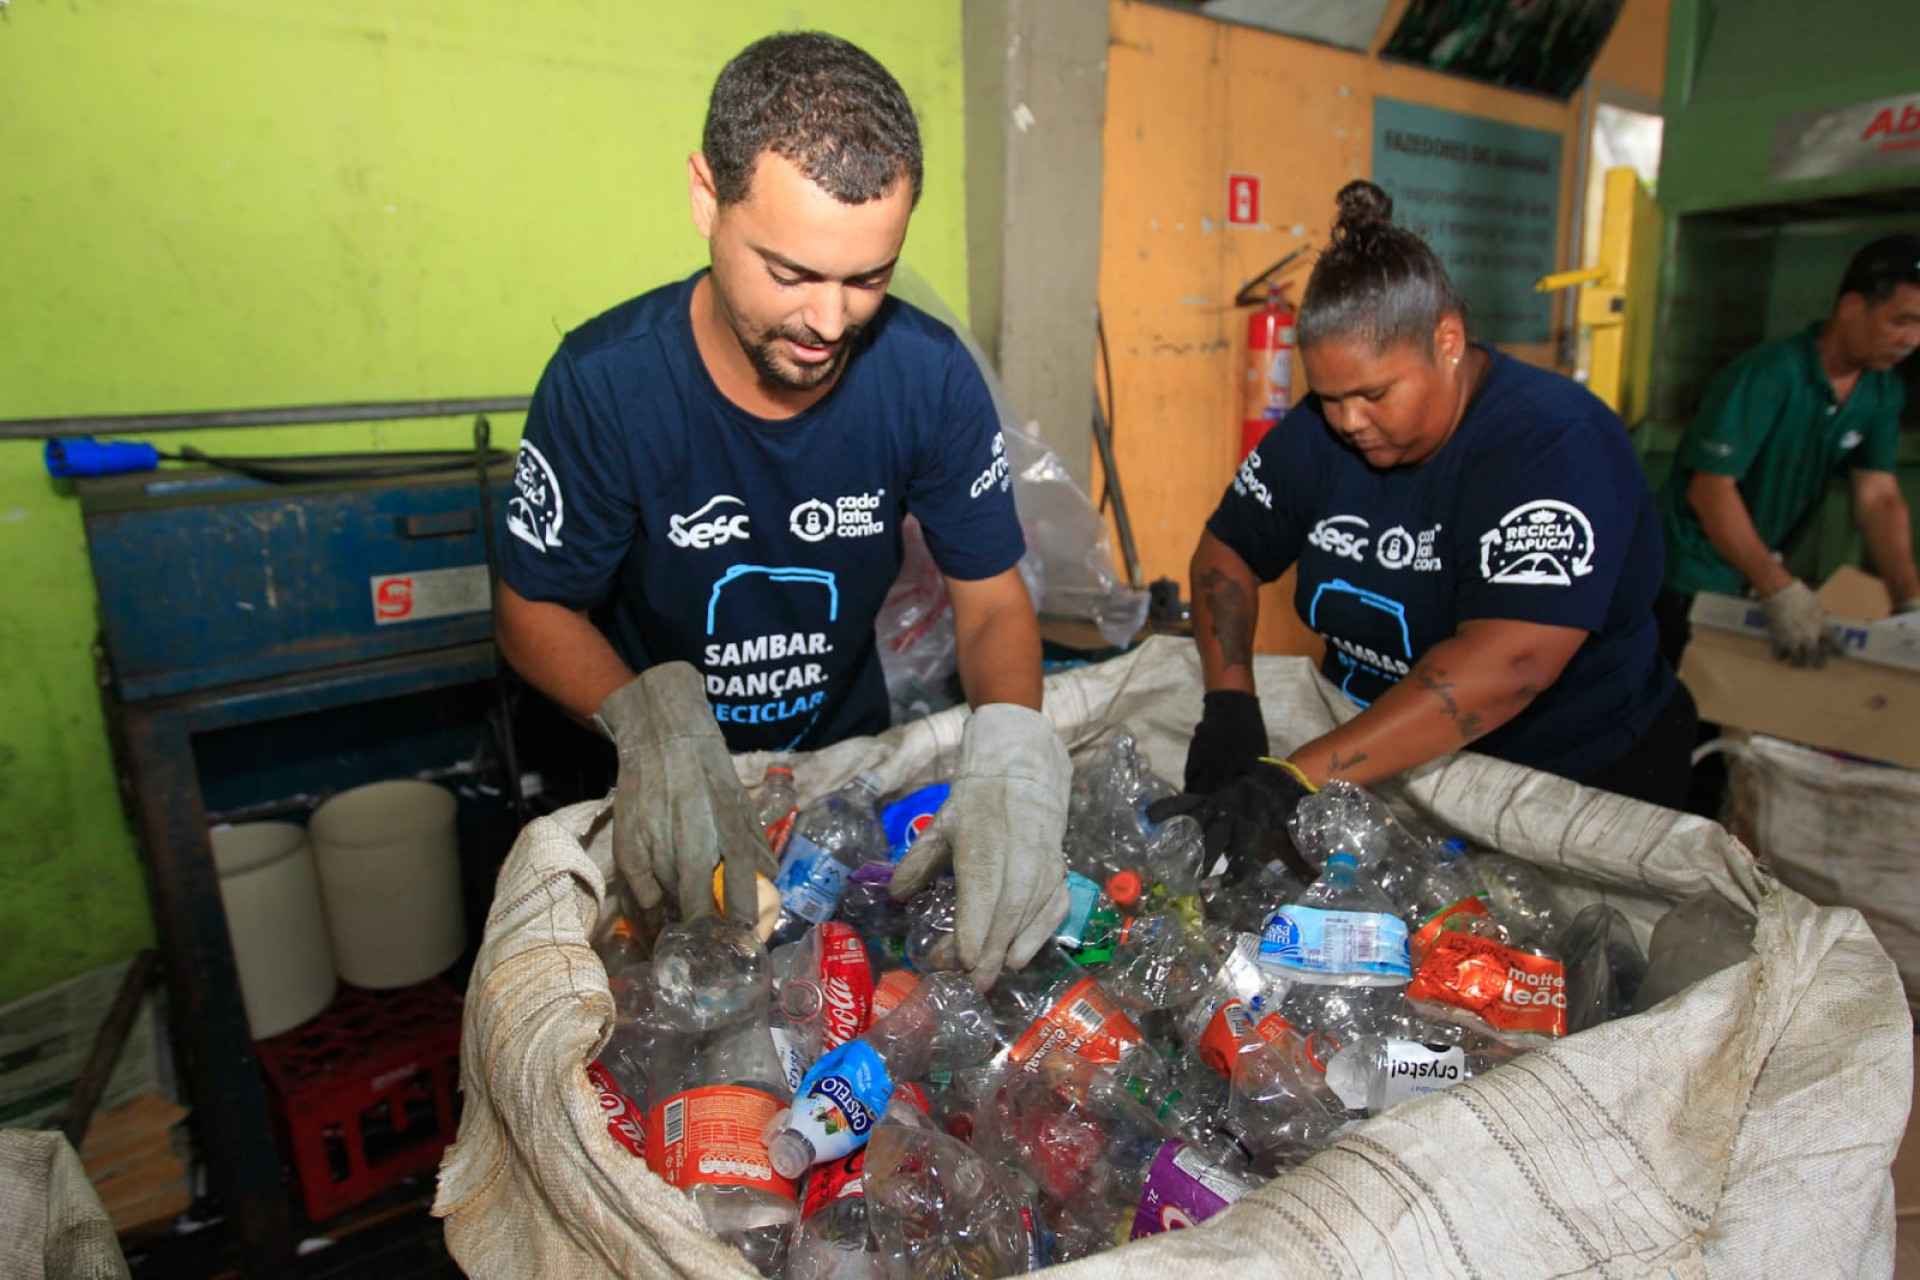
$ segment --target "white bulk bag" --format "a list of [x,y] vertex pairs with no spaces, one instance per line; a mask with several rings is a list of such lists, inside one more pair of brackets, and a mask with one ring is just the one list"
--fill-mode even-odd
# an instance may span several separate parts
[[1905,985],[1910,1010],[1920,1017],[1920,876],[1915,853],[1920,850],[1920,772],[1844,758],[1775,738],[1754,734],[1730,751],[1728,824],[1781,882],[1818,903],[1857,908],[1892,958]]
[[[1570,899],[1612,901],[1642,936],[1668,904],[1708,887],[1757,913],[1753,955],[1650,1011],[1573,1036],[1475,1080],[1395,1108],[1196,1229],[1158,1235],[1055,1270],[1060,1280],[1114,1280],[1204,1273],[1242,1276],[1752,1276],[1811,1265],[1825,1275],[1888,1275],[1895,1229],[1890,1167],[1910,1101],[1911,1028],[1894,968],[1855,911],[1817,906],[1775,883],[1720,826],[1470,753],[1426,767],[1381,793],[1400,807],[1543,867]],[[584,1068],[608,1032],[614,1011],[603,972],[587,942],[613,871],[603,804],[587,804],[530,824],[505,864],[467,1000],[461,1059],[466,1101],[458,1140],[443,1160],[437,1206],[455,1260],[481,1280],[538,1276],[753,1277],[743,1258],[705,1233],[690,1203],[609,1138]],[[1178,778],[1203,689],[1192,642],[1160,638],[1117,660],[1048,679],[1046,713],[1077,753],[1117,723],[1129,726],[1166,776]],[[964,707],[870,737],[839,744],[795,762],[800,792],[813,796],[871,767],[891,789],[936,780],[956,767]],[[1283,751],[1324,731],[1353,709],[1301,659],[1256,659],[1266,723]],[[758,780],[766,757],[738,757],[742,780]]]

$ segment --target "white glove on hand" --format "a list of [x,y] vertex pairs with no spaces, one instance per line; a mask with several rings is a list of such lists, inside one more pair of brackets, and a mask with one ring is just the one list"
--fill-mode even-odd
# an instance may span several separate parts
[[1797,667],[1823,667],[1833,644],[1827,634],[1824,610],[1814,592],[1801,581],[1797,579],[1761,600],[1769,641],[1774,656]]
[[1016,704],[998,703],[977,708],[965,727],[959,771],[938,814],[894,871],[890,891],[903,900],[927,885],[950,860],[955,875],[958,900],[954,938],[959,962],[978,987],[989,987],[1004,966],[1023,967],[1060,924],[1069,906],[1063,850],[1072,768],[1064,743],[1041,713]]
[[739,781],[696,669],[684,661],[654,666],[605,698],[598,717],[617,747],[619,759],[614,805],[614,859],[642,908],[653,908],[666,894],[675,897],[684,920],[712,913],[714,867],[724,864],[724,895],[728,916],[752,923],[757,909],[756,870],[771,878],[776,869],[747,790]]

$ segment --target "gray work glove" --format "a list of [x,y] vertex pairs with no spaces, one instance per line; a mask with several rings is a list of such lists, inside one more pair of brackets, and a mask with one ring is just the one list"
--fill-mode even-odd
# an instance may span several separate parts
[[619,766],[614,803],[613,849],[616,863],[643,910],[657,905],[665,895],[674,897],[684,920],[710,914],[714,905],[713,880],[716,866],[723,865],[726,915],[752,924],[757,915],[756,871],[771,878],[776,868],[746,788],[740,782],[696,669],[683,661],[654,666],[608,696],[599,709],[599,719],[618,749]]
[[1775,657],[1798,667],[1822,667],[1833,646],[1827,631],[1824,611],[1815,593],[1802,581],[1795,579],[1788,585],[1763,598],[1761,602],[1771,648]]
[[955,876],[958,900],[954,936],[959,963],[978,986],[989,987],[1004,966],[1023,967],[1063,921],[1069,905],[1063,850],[1072,768],[1065,746],[1043,714],[1017,704],[997,703],[979,707],[965,725],[959,770],[935,819],[895,869],[890,886],[894,897],[905,900],[925,886],[950,862]]

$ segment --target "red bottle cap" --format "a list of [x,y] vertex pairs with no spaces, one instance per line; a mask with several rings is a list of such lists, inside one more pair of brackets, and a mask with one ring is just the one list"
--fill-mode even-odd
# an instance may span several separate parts
[[1107,894],[1117,905],[1129,907],[1138,901],[1142,892],[1142,883],[1138,874],[1130,870],[1123,870],[1111,877],[1105,886]]

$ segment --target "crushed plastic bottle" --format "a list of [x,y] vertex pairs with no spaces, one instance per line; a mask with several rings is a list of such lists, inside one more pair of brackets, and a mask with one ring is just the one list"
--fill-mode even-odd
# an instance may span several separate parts
[[1648,963],[1626,918],[1616,909],[1603,903],[1594,903],[1581,910],[1559,935],[1567,970],[1568,1032],[1574,1033],[1627,1014],[1647,976]]
[[[865,1194],[865,1145],[840,1158],[811,1168],[802,1187],[801,1220],[788,1257],[786,1280],[877,1280],[885,1274],[871,1229]],[[915,1085],[904,1084],[897,1088],[882,1119],[884,1123],[929,1127],[926,1095]]]
[[859,1037],[826,1053],[809,1069],[797,1091],[791,1113],[775,1118],[769,1130],[769,1153],[774,1169],[786,1178],[799,1178],[811,1165],[845,1156],[866,1141],[899,1084],[919,1079],[936,1066],[967,1066],[986,1058],[994,1048],[992,1020],[983,995],[967,978],[950,972],[926,975],[900,1004]]
[[962,1141],[947,1134],[918,1126],[887,1123],[877,1127],[869,1143],[864,1168],[864,1191],[870,1226],[887,1280],[987,1280],[1024,1273],[1041,1265],[1039,1235],[1031,1209],[989,1162]]
[[758,1018],[766,1009],[771,991],[771,965],[767,950],[752,929],[719,916],[706,916],[666,927],[657,940],[652,970],[656,1008],[668,1025],[689,1032],[709,1031],[745,1018]]
[[1152,772],[1149,758],[1124,726],[1111,733],[1097,751],[1092,762],[1074,773],[1070,792],[1069,821],[1063,849],[1070,868],[1103,885],[1119,872],[1130,870],[1141,876],[1143,885],[1152,882],[1143,869],[1152,858],[1158,826],[1145,813],[1152,802],[1178,794],[1177,788]]
[[1101,983],[1128,1011],[1139,1012],[1187,1005],[1206,987],[1218,962],[1205,937],[1180,916],[1169,913],[1134,917],[1121,922],[1112,942],[1111,955],[1101,973]]
[[774,881],[784,908],[774,934],[776,943],[798,937],[806,928],[830,918],[838,907],[852,874],[868,862],[885,862],[885,836],[875,807],[882,789],[878,775],[862,772],[847,785],[816,800],[797,814]]
[[1655,924],[1649,944],[1647,972],[1632,1002],[1635,1010],[1648,1009],[1688,986],[1750,957],[1757,920],[1712,890],[1705,890],[1671,908]]
[[1330,851],[1322,874],[1294,903],[1281,907],[1267,924],[1260,948],[1260,962],[1309,983],[1340,986],[1402,986],[1411,976],[1407,926],[1385,894],[1359,877],[1355,856],[1343,847]]
[[1522,946],[1549,945],[1566,918],[1566,912],[1546,880],[1533,865],[1517,858],[1491,851],[1475,850],[1469,854],[1469,863],[1497,920],[1505,926],[1513,941]]
[[1426,846],[1429,858],[1414,882],[1404,911],[1411,931],[1410,954],[1417,966],[1441,932],[1449,930],[1468,933],[1505,943],[1511,939],[1495,918],[1468,861],[1465,842],[1450,840]]
[[905,958],[908,965],[919,972],[956,970],[961,967],[953,938],[958,905],[956,885],[951,878],[943,876],[914,896],[907,905],[908,922],[905,938]]
[[1515,1056],[1516,1050],[1489,1038],[1473,1037],[1461,1044],[1435,1037],[1422,1040],[1368,1036],[1353,1040],[1333,1056],[1326,1069],[1327,1083],[1349,1108],[1372,1116],[1412,1098],[1440,1091],[1492,1069]]

